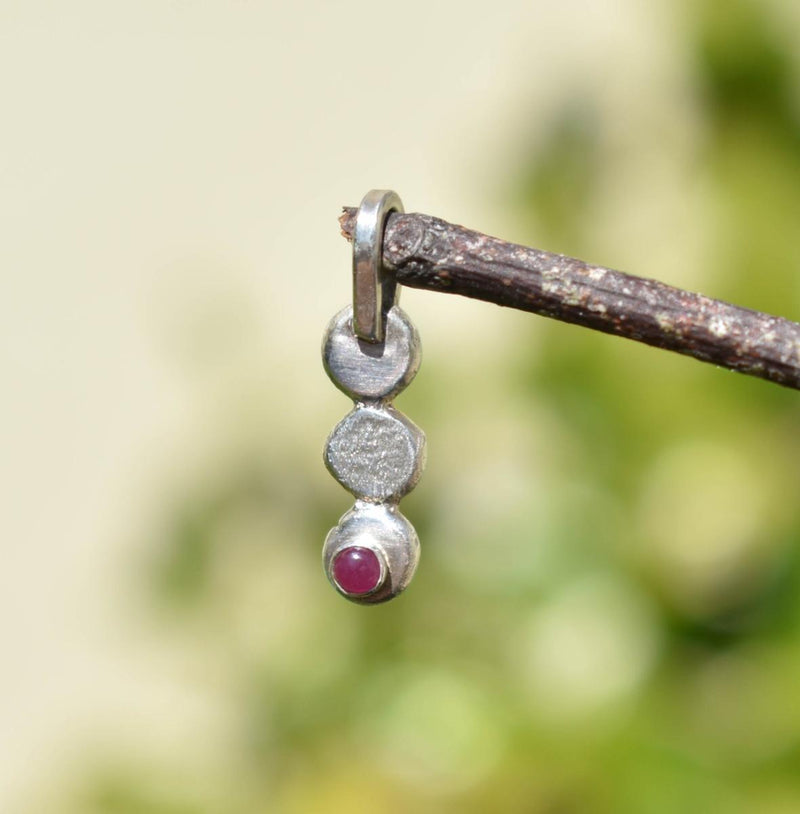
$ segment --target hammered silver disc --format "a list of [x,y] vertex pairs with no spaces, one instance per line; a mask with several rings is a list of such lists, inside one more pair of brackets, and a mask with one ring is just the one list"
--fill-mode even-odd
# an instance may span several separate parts
[[326,466],[338,482],[357,497],[370,501],[397,501],[415,487],[425,463],[425,437],[423,432],[408,418],[390,406],[375,406],[358,406],[335,427],[326,444],[324,458]]
[[[327,535],[323,549],[323,567],[330,582],[340,593],[352,601],[364,604],[374,604],[389,600],[405,589],[415,572],[419,559],[419,540],[413,527],[396,506],[358,502]],[[352,595],[342,590],[333,577],[332,568],[335,557],[340,551],[350,547],[363,547],[373,550],[387,567],[381,585],[373,592],[367,595]]]
[[334,384],[354,400],[389,400],[403,390],[413,379],[419,368],[421,360],[420,340],[416,329],[401,309],[394,305],[387,314],[385,341],[381,344],[374,344],[361,340],[354,334],[352,325],[353,307],[348,305],[334,317],[327,328],[323,342],[322,354],[324,367]]

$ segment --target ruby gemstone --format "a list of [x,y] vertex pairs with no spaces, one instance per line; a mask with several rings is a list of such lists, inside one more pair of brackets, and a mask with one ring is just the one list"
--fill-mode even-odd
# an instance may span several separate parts
[[381,565],[376,553],[368,548],[355,546],[342,549],[334,559],[332,569],[334,580],[345,593],[352,595],[364,595],[372,592],[379,587],[381,580]]

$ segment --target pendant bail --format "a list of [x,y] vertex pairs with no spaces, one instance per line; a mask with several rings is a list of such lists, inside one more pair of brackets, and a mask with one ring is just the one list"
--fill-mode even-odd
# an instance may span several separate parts
[[383,238],[387,217],[392,211],[402,213],[404,209],[400,197],[393,190],[371,190],[364,197],[357,213],[353,241],[353,331],[358,338],[371,343],[383,343],[385,339],[385,317],[389,310],[399,300],[399,286],[383,265]]

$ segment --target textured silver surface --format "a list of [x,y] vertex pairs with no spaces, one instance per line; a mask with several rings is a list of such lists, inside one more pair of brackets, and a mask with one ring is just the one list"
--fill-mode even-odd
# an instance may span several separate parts
[[418,371],[421,360],[421,349],[418,333],[404,312],[397,305],[387,313],[385,342],[379,345],[364,342],[355,335],[352,325],[353,311],[352,306],[347,306],[334,317],[327,328],[323,342],[322,353],[325,370],[336,386],[355,400],[387,400],[393,398],[410,383]]
[[356,335],[364,341],[372,343],[383,343],[385,336],[385,325],[384,316],[397,301],[399,290],[393,277],[387,274],[383,265],[383,236],[387,215],[393,211],[403,213],[404,209],[398,194],[391,190],[370,190],[363,198],[357,214],[353,238],[353,295],[354,311],[353,328]]
[[326,465],[335,478],[356,497],[371,501],[397,501],[414,487],[418,481],[425,463],[425,435],[417,426],[401,413],[388,405],[358,406],[335,427],[326,444],[324,458]]
[[[343,596],[360,604],[375,604],[389,600],[405,589],[414,574],[419,560],[419,540],[413,527],[395,505],[373,504],[358,501],[355,506],[340,519],[339,524],[330,531],[326,538],[323,549],[323,567],[330,582]],[[387,566],[386,578],[380,588],[368,595],[352,596],[342,591],[336,583],[332,574],[333,559],[339,551],[350,546],[359,546],[372,549]]]

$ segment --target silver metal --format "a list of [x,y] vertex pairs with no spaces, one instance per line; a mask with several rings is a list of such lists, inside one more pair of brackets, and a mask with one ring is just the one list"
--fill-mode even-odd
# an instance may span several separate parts
[[[328,579],[337,591],[350,600],[362,604],[374,604],[386,601],[396,596],[407,587],[416,569],[419,559],[419,540],[413,527],[395,505],[373,504],[358,501],[340,520],[327,536],[323,548],[323,566]],[[382,582],[376,590],[366,595],[351,595],[342,590],[333,577],[332,568],[334,558],[338,552],[353,545],[371,549],[386,567]]]
[[[382,265],[383,235],[386,218],[391,211],[404,211],[396,192],[373,190],[364,197],[356,219],[353,244],[353,304],[336,314],[327,327],[322,346],[323,365],[333,383],[355,401],[354,409],[334,428],[325,445],[324,462],[335,478],[356,497],[356,504],[327,535],[323,549],[323,563],[326,575],[339,593],[360,604],[373,604],[389,600],[405,589],[414,573],[419,559],[419,540],[413,527],[401,514],[396,503],[418,483],[426,460],[425,434],[389,402],[412,381],[422,360],[418,333],[409,319],[397,305],[398,287]],[[351,593],[335,580],[334,564],[342,582],[354,589],[360,582],[348,583],[349,558],[339,570],[336,555],[351,548],[366,548],[374,553],[381,567],[376,586],[373,571],[365,585],[370,593]]]
[[353,329],[356,336],[369,343],[383,343],[385,335],[384,316],[398,300],[398,288],[395,282],[385,271],[382,258],[384,230],[386,219],[391,211],[404,212],[403,204],[396,192],[389,190],[371,190],[364,196],[357,214],[353,240]]
[[413,422],[390,405],[357,406],[336,426],[327,441],[324,457],[326,466],[339,483],[358,498],[374,502],[396,502],[414,488],[420,478],[426,458],[425,435]]
[[323,364],[327,373],[336,386],[355,400],[388,400],[393,398],[411,382],[418,371],[421,361],[421,347],[418,333],[406,314],[397,306],[392,307],[386,316],[385,341],[380,345],[366,343],[355,335],[353,328],[353,306],[347,306],[332,319],[326,331],[322,348]]

